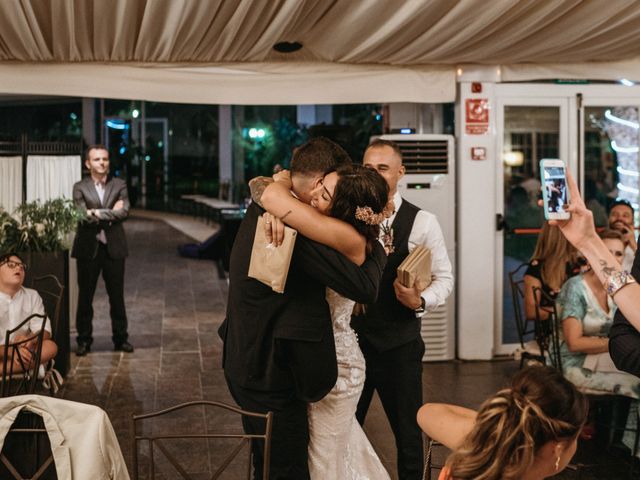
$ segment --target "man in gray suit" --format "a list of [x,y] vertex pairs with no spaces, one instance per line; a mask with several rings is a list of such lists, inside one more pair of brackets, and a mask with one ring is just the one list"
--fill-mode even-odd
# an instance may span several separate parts
[[87,219],[79,223],[72,251],[72,257],[77,259],[79,293],[76,320],[78,348],[76,352],[77,356],[83,356],[90,352],[92,340],[93,299],[98,278],[101,272],[109,298],[114,348],[116,351],[133,352],[133,346],[128,342],[127,321],[124,300],[124,277],[125,259],[128,254],[125,232],[122,223],[128,216],[129,202],[126,184],[122,179],[109,177],[109,153],[104,145],[93,145],[88,147],[85,158],[85,164],[91,174],[73,186],[73,196],[76,206],[87,212]]

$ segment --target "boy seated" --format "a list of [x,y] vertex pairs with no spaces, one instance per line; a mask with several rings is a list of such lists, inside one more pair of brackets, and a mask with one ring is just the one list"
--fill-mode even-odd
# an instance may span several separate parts
[[[3,361],[5,354],[10,355],[10,349],[6,348],[5,344],[6,331],[14,328],[32,314],[38,314],[45,315],[44,305],[40,296],[36,290],[23,287],[26,267],[20,256],[14,253],[0,255],[0,361]],[[57,354],[57,345],[51,338],[51,324],[47,317],[45,325],[40,363],[45,364]],[[36,334],[42,326],[42,319],[35,317],[19,331],[14,333],[11,339],[12,343],[19,342]],[[36,343],[37,338],[20,346],[20,357],[25,361],[25,366],[30,364],[35,354]],[[13,356],[13,372],[22,370],[17,354]]]

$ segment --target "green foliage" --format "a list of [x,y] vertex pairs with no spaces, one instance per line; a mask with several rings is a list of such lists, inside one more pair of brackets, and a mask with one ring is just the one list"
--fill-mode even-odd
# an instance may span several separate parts
[[22,204],[14,211],[12,215],[0,208],[0,252],[21,252],[25,251],[46,252],[60,251],[69,248],[68,234],[75,230],[78,221],[85,217],[84,213],[75,207],[74,203],[69,199],[57,198],[42,203],[38,201]]
[[286,118],[280,118],[271,123],[257,121],[252,123],[252,127],[265,129],[266,133],[265,137],[261,139],[252,139],[246,136],[242,129],[236,129],[234,141],[244,152],[244,158],[245,176],[247,180],[256,176],[264,175],[269,176],[273,174],[273,167],[277,164],[287,167],[294,148],[307,140],[307,132]]

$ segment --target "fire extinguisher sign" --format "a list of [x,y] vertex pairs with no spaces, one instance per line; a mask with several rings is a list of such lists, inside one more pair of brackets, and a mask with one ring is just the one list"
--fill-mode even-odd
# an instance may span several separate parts
[[466,99],[465,106],[466,134],[473,135],[479,135],[486,134],[489,129],[489,104],[487,99]]

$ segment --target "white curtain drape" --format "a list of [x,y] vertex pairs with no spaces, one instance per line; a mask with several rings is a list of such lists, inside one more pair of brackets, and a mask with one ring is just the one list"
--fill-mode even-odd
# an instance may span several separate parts
[[[134,62],[172,64],[206,64],[280,62],[326,62],[339,64],[412,66],[467,63],[510,64],[523,62],[544,63],[569,63],[589,61],[615,61],[638,57],[637,32],[640,25],[640,2],[633,0],[428,0],[193,0],[151,1],[147,0],[7,0],[0,3],[0,61],[37,62]],[[304,47],[293,54],[281,54],[272,49],[274,43],[299,41]]]
[[48,95],[52,94],[101,98],[127,98],[151,101],[209,104],[272,105],[367,103],[418,102],[451,102],[455,100],[455,72],[452,67],[410,68],[372,65],[368,66],[308,63],[298,65],[279,63],[218,66],[214,67],[147,66],[88,64],[20,64],[8,65],[0,63],[0,92]]
[[47,200],[61,197],[72,198],[72,190],[73,184],[81,179],[81,160],[80,156],[28,156],[27,161],[27,202],[38,200],[42,202]]
[[22,203],[22,157],[18,156],[12,157],[0,157],[0,207],[10,213]]
[[[640,24],[640,2],[632,0],[599,1],[575,0],[356,0],[182,0],[160,1],[138,0],[57,0],[53,2],[29,0],[0,1],[0,93],[61,95],[225,104],[288,104],[374,102],[441,102],[455,99],[455,67],[464,63],[500,66],[506,80],[573,77],[618,80],[621,72],[606,66],[628,61],[638,65],[640,57],[637,34]],[[301,42],[302,48],[292,54],[279,53],[272,48],[277,42]]]

